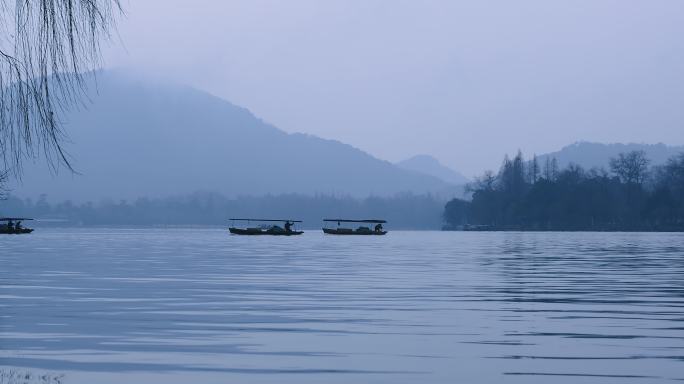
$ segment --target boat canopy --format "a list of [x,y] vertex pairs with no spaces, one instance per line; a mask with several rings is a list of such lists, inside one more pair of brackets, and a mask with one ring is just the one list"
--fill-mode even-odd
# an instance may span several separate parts
[[4,218],[0,218],[0,222],[17,221],[22,221],[33,220],[35,219],[29,218],[16,218],[2,217]]
[[303,222],[301,220],[281,219],[259,219],[239,218],[232,218],[228,220],[235,221],[250,221],[271,222],[286,222],[299,223]]
[[372,219],[359,220],[343,219],[323,219],[324,222],[339,222],[360,223],[378,223],[382,224],[386,223],[386,220]]

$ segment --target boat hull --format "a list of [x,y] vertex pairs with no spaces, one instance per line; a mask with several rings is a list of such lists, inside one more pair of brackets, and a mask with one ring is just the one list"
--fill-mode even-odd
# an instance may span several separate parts
[[249,235],[256,236],[260,235],[281,236],[287,236],[300,235],[304,233],[303,231],[286,231],[282,230],[278,231],[258,229],[248,228],[247,229],[241,228],[230,227],[228,231],[232,234],[241,235]]
[[337,235],[346,235],[369,236],[381,236],[387,234],[387,231],[360,231],[345,229],[337,229],[323,228],[323,232],[326,234]]
[[17,230],[15,229],[9,230],[6,228],[0,228],[0,234],[28,234],[33,232],[33,229],[28,228],[24,228]]

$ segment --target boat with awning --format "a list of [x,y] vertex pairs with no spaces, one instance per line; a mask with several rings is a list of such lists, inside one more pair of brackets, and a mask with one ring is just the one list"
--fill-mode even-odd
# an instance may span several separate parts
[[[237,235],[260,235],[283,236],[301,235],[305,232],[296,229],[296,225],[303,222],[299,220],[283,219],[262,219],[240,218],[231,218],[231,225],[229,228],[229,233]],[[238,223],[245,223],[245,226],[238,226]],[[276,224],[281,222],[281,225]]]
[[[388,232],[383,228],[383,224],[387,224],[386,220],[376,219],[365,219],[361,220],[355,219],[323,219],[324,224],[323,231],[325,234],[338,235],[384,235]],[[356,226],[356,228],[350,228],[350,226]]]
[[33,232],[33,229],[24,227],[20,224],[24,221],[34,220],[30,218],[24,218],[6,217],[2,217],[0,220],[0,234],[28,234]]

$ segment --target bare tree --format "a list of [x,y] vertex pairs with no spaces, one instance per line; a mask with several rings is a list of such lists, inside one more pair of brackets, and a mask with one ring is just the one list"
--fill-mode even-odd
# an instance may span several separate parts
[[642,184],[647,177],[649,160],[644,151],[631,151],[627,153],[620,153],[617,158],[612,158],[610,161],[610,165],[611,171],[619,177],[622,182],[630,184]]
[[490,191],[494,190],[497,178],[491,170],[487,170],[482,177],[477,177],[474,182],[465,185],[465,193],[471,193],[475,191],[481,190]]
[[552,174],[551,167],[551,159],[547,156],[545,160],[545,163],[543,171],[543,178],[549,181],[552,179],[551,172]]
[[558,161],[554,156],[551,161],[551,171],[550,169],[551,180],[557,180],[559,173],[559,168]]
[[554,181],[557,179],[559,170],[558,163],[557,159],[554,157],[550,159],[547,155],[545,162],[543,173],[543,178],[549,181]]
[[676,195],[684,199],[684,152],[669,158],[665,165],[655,167],[655,171],[654,173],[656,185],[661,188],[668,189],[672,191]]
[[61,164],[71,169],[68,159],[62,147],[65,136],[60,124],[59,115],[83,98],[85,89],[85,76],[93,75],[93,70],[100,65],[100,43],[109,38],[117,14],[122,11],[118,0],[0,0],[0,153],[2,160],[0,171],[6,177],[10,175],[20,176],[22,161],[44,155],[51,166],[56,167]]
[[540,169],[538,161],[536,154],[534,154],[532,159],[528,167],[528,173],[529,173],[528,177],[530,184],[534,184],[538,181],[540,172]]

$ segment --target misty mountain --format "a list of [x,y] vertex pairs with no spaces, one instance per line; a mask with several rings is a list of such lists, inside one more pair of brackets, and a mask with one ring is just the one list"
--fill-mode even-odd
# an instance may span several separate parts
[[463,185],[467,183],[468,179],[460,173],[440,163],[438,160],[431,156],[427,155],[417,155],[397,163],[396,165],[404,169],[417,172],[436,177],[448,183],[456,185]]
[[564,147],[558,151],[538,156],[539,164],[543,165],[547,158],[556,158],[558,162],[559,167],[563,168],[572,163],[579,165],[587,169],[595,167],[609,169],[609,161],[620,153],[636,150],[642,150],[651,161],[651,165],[659,165],[663,164],[671,157],[680,153],[684,152],[684,146],[669,146],[661,143],[655,144],[639,144],[633,143],[625,144],[617,143],[609,144],[586,142],[578,142]]
[[97,200],[104,198],[121,199],[183,195],[198,191],[218,192],[229,196],[292,193],[364,196],[374,195],[383,196],[402,192],[448,194],[454,187],[436,177],[405,170],[344,143],[303,134],[289,134],[261,120],[245,109],[202,91],[186,86],[144,78],[126,71],[101,71],[88,91],[92,102],[66,116],[64,123],[70,141],[66,147],[78,175],[62,169],[55,176],[42,161],[26,165],[22,183],[11,186],[15,195],[35,197],[45,192],[50,199]]

